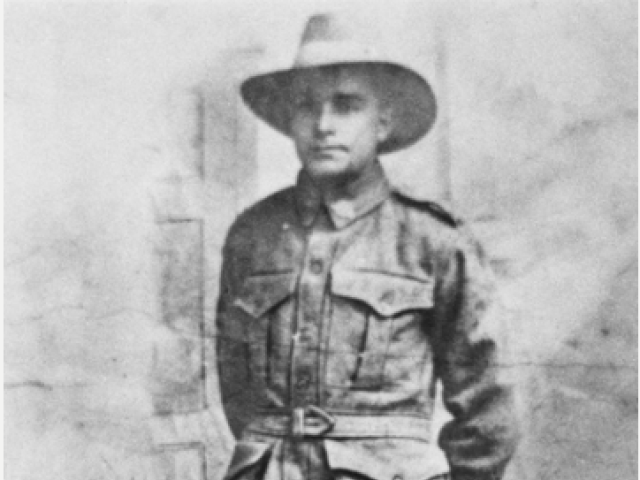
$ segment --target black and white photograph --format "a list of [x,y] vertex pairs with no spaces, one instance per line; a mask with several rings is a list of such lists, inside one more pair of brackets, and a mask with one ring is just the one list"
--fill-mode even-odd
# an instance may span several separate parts
[[4,6],[4,275],[4,479],[15,480],[631,480],[638,478],[638,217],[638,3],[633,0],[304,0],[8,0]]

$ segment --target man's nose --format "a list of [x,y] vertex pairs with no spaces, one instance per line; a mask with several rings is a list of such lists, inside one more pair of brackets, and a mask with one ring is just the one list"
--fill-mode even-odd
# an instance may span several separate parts
[[331,104],[323,104],[318,110],[316,114],[316,120],[315,124],[316,130],[316,134],[321,135],[325,135],[333,133],[335,128],[335,117],[332,108]]

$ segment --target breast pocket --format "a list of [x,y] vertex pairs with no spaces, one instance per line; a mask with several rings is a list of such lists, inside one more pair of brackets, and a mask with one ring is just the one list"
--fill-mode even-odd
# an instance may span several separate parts
[[353,329],[349,335],[352,339],[351,346],[355,346],[356,354],[350,373],[351,387],[357,389],[376,389],[385,382],[385,368],[390,346],[394,338],[403,338],[399,331],[415,329],[427,310],[433,307],[433,282],[430,277],[418,278],[389,272],[337,269],[332,270],[331,288],[334,299],[334,327],[339,331],[344,329],[335,322],[343,323],[348,322]]
[[255,381],[265,381],[270,384],[278,370],[283,370],[277,366],[287,361],[286,350],[286,343],[289,339],[290,325],[293,313],[293,303],[291,299],[295,286],[295,274],[291,272],[251,275],[246,278],[234,300],[233,306],[240,311],[238,320],[244,323],[245,339],[248,344],[251,378]]

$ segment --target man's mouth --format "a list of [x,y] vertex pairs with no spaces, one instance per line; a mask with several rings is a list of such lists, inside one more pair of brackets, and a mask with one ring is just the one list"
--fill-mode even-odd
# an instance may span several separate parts
[[311,150],[313,154],[321,157],[324,156],[331,156],[336,153],[345,152],[348,150],[344,146],[340,145],[320,145],[316,146],[312,146]]

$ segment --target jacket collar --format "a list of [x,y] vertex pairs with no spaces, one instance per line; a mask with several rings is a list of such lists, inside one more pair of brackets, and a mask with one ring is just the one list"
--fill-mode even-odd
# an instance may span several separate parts
[[296,189],[296,207],[300,220],[305,227],[310,227],[313,223],[324,206],[334,226],[338,229],[342,229],[354,221],[370,212],[388,198],[391,190],[388,180],[380,163],[376,161],[373,167],[365,172],[359,178],[345,186],[338,194],[323,195],[303,169],[299,174]]

